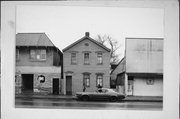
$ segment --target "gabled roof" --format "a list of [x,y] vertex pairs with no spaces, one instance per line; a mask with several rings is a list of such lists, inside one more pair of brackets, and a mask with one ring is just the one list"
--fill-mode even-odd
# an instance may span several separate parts
[[84,40],[88,39],[89,40],[102,48],[109,52],[111,51],[111,50],[102,44],[88,36],[89,35],[85,35],[85,36],[73,43],[62,50],[64,53],[66,51],[77,44],[83,41]]
[[16,46],[43,46],[50,47],[54,47],[54,45],[45,33],[20,33],[16,34]]
[[[126,60],[124,56],[119,63],[117,65],[115,69],[112,70],[110,74],[112,74],[116,69],[117,67],[118,69],[118,67],[121,63],[126,62],[124,61]],[[124,65],[122,70],[124,70],[119,72],[124,72],[125,71],[125,67]]]

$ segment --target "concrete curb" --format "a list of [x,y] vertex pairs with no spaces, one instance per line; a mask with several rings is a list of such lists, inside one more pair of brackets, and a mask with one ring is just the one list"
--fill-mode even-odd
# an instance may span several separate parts
[[[19,99],[17,98],[26,99],[51,99],[66,100],[76,100],[76,97],[74,96],[28,96],[18,95],[20,96],[16,95],[15,98]],[[126,99],[120,100],[120,101],[124,102],[122,101],[127,102],[163,102],[163,100],[161,99],[128,99],[124,98]]]
[[66,100],[73,100],[77,99],[74,97],[57,97],[43,96],[15,96],[15,98],[19,98],[28,99],[53,99]]
[[145,100],[135,99],[131,100],[133,99],[129,100],[125,99],[121,101],[130,102],[164,102],[161,100]]

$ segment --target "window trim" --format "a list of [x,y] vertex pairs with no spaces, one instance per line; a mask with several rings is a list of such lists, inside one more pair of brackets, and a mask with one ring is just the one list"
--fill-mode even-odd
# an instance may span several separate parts
[[[76,65],[77,63],[77,53],[75,52],[71,52],[71,62],[72,65]],[[73,58],[72,57],[73,55],[72,54],[75,54],[75,62],[73,62]]]
[[[87,72],[83,73],[83,86],[85,86],[87,88],[87,87],[89,88],[90,87],[90,73],[87,73]],[[88,83],[89,85],[87,85],[87,79],[88,79]],[[88,78],[85,77],[85,76],[88,76]],[[89,78],[89,79],[88,78]]]
[[[103,63],[103,53],[101,52],[97,52],[97,63],[98,65],[102,65]],[[99,58],[101,58],[101,62],[99,62]],[[100,54],[102,55],[99,55]],[[99,57],[100,56],[102,57]]]
[[96,86],[100,85],[98,83],[98,76],[102,76],[101,79],[102,77],[101,81],[102,79],[102,88],[103,86],[103,73],[97,73],[96,76]]
[[[90,65],[90,52],[84,52],[84,65]],[[86,62],[85,54],[88,54],[88,59],[86,64]]]
[[[45,60],[46,60],[47,53],[46,49],[41,49],[40,52],[40,60]],[[42,56],[43,55],[45,55],[45,58],[43,59]],[[43,53],[43,51],[44,51],[44,52]]]
[[[47,58],[47,49],[30,49],[30,52],[29,51],[30,59],[31,61],[46,61]],[[45,58],[42,58],[42,55],[45,55]],[[39,56],[39,58],[36,57]],[[44,51],[44,52],[43,52]],[[34,56],[33,55],[34,55]],[[32,57],[33,56],[33,57]]]

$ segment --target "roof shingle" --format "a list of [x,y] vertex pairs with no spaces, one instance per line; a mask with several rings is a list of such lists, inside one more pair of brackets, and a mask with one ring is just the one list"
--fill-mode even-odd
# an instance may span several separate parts
[[16,46],[45,46],[54,47],[54,45],[45,33],[18,33],[16,36]]

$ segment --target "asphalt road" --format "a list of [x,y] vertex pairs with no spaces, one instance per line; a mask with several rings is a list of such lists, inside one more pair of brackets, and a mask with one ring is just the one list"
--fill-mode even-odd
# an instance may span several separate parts
[[48,99],[19,99],[19,98],[15,100],[15,107],[18,108],[40,108],[55,109],[59,108],[60,109],[104,109],[116,110],[123,109],[141,110],[162,110],[163,104],[162,106],[162,102],[117,102],[99,101],[85,101],[87,102],[81,101],[72,100],[64,101],[66,100]]

